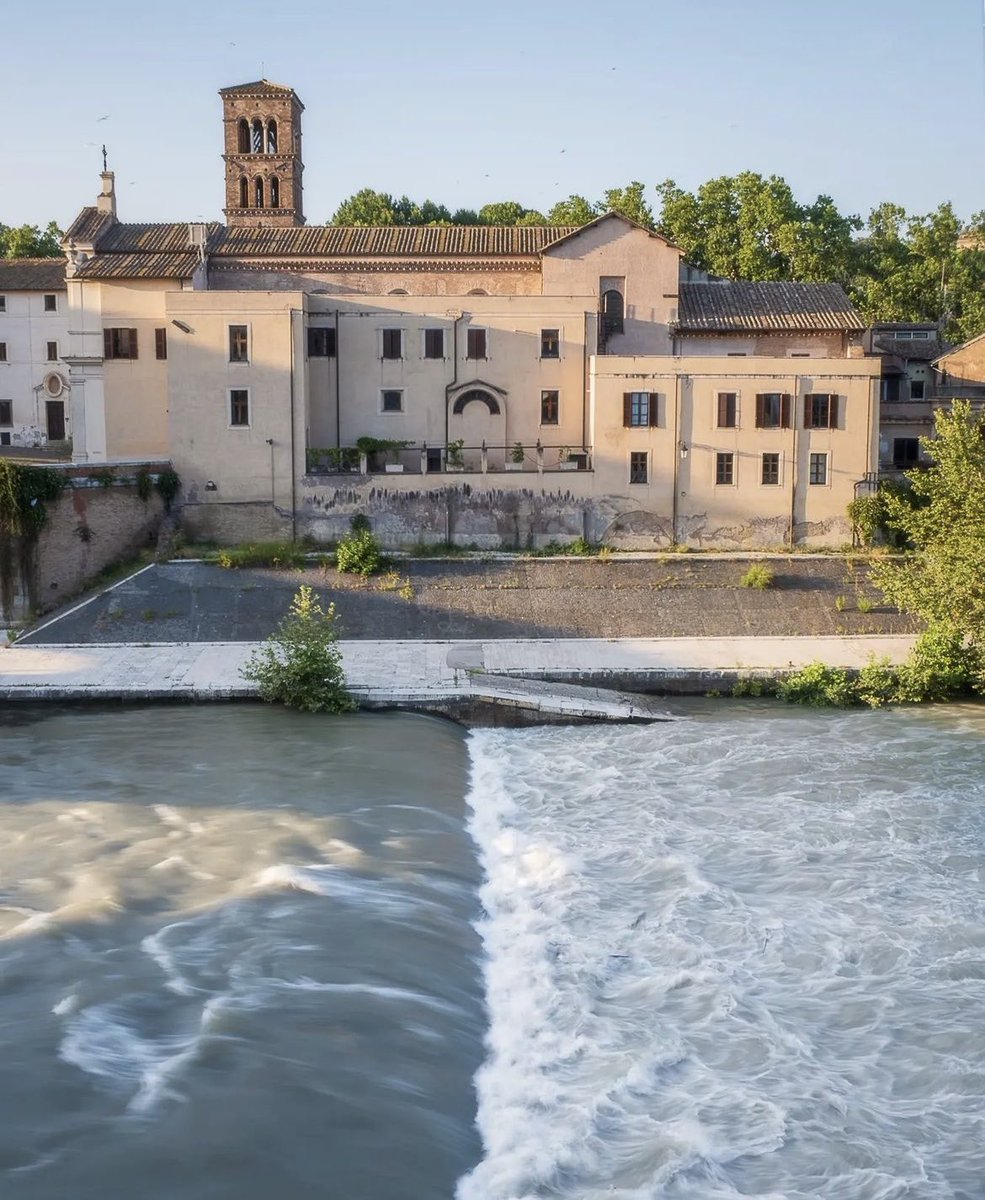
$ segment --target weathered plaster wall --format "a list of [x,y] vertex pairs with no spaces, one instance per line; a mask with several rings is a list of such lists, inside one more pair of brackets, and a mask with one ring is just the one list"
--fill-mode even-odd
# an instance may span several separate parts
[[402,291],[412,296],[463,296],[477,290],[487,295],[539,295],[541,290],[541,276],[535,263],[512,270],[505,270],[494,264],[485,270],[481,263],[460,270],[408,270],[386,262],[354,263],[347,269],[319,271],[317,263],[288,270],[244,264],[240,266],[231,264],[209,270],[210,289],[226,291],[235,290],[300,291],[325,294],[358,294],[380,296]]
[[22,621],[32,613],[52,608],[76,592],[109,565],[153,543],[164,509],[156,490],[145,503],[132,483],[122,481],[133,476],[125,476],[108,487],[95,480],[75,477],[56,502],[49,506],[48,520],[34,547],[25,547],[15,539],[7,539],[0,552],[14,567],[14,577],[4,589],[0,607],[4,621]]

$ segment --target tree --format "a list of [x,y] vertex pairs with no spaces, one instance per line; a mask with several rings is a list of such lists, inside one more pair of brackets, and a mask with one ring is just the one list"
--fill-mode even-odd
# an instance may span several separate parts
[[344,226],[387,226],[397,224],[395,205],[392,195],[365,188],[344,200],[333,215],[330,224]]
[[478,212],[478,223],[482,225],[501,226],[516,226],[527,211],[522,205],[515,201],[503,201],[484,205]]
[[638,181],[633,181],[624,188],[613,188],[606,190],[600,207],[601,211],[613,211],[618,212],[646,228],[651,230],[655,228],[653,213],[644,196],[645,185]]
[[985,651],[985,415],[973,411],[969,400],[954,401],[953,409],[936,413],[936,437],[921,439],[924,450],[934,459],[931,469],[907,473],[913,501],[898,493],[888,492],[885,498],[888,524],[908,538],[915,548],[913,556],[902,562],[877,563],[873,568],[873,579],[893,604],[924,619],[932,629],[956,630],[980,657]]
[[43,231],[39,226],[26,224],[19,227],[8,227],[0,224],[0,257],[12,258],[33,257],[44,257],[59,258],[63,257],[63,252],[59,244],[62,232],[55,222],[51,220]]
[[452,224],[457,225],[475,225],[479,224],[478,214],[473,209],[460,208],[453,213],[451,220]]
[[340,713],[354,710],[358,706],[345,688],[334,605],[323,611],[311,587],[301,586],[295,596],[290,609],[275,632],[252,655],[242,670],[244,679],[257,683],[259,695],[264,701],[306,711]]
[[594,220],[600,213],[600,205],[589,202],[584,196],[574,194],[554,205],[547,214],[546,224],[553,226],[582,226]]

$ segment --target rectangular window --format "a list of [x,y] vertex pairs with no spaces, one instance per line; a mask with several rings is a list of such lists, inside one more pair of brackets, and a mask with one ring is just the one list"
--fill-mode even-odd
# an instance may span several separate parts
[[45,294],[43,300],[44,312],[57,312],[57,299],[55,294]]
[[728,352],[727,357],[743,357],[747,356],[747,352]]
[[46,344],[46,360],[49,362],[54,362],[58,360],[58,346],[57,341],[48,341]]
[[811,353],[807,352],[791,352],[790,356],[800,358],[809,358]]
[[0,362],[7,362],[7,344],[4,342],[0,342]]
[[756,428],[790,428],[790,394],[769,393],[768,394],[758,394],[756,398]]
[[559,421],[559,392],[555,390],[546,390],[541,392],[541,417],[540,424],[545,425],[557,425]]
[[837,428],[838,420],[838,395],[826,394],[805,394],[804,399],[804,428]]
[[403,411],[403,392],[400,390],[393,389],[381,391],[381,411],[384,413],[399,413]]
[[895,438],[893,442],[893,465],[897,468],[907,468],[916,465],[919,460],[919,440],[915,438]]
[[163,327],[155,329],[155,357],[159,360],[167,360],[167,329]]
[[762,469],[761,480],[762,484],[770,486],[779,485],[780,479],[780,457],[779,453],[764,453],[762,456]]
[[247,363],[249,359],[249,346],[248,325],[230,325],[228,329],[229,339],[229,361],[233,363]]
[[12,400],[8,399],[0,400],[0,425],[12,425]]
[[440,328],[433,328],[424,330],[424,359],[444,359],[444,330]]
[[0,446],[9,446],[12,444],[10,432],[0,432]]
[[925,382],[921,380],[910,379],[910,400],[923,400],[925,397]]
[[250,425],[249,394],[248,389],[233,389],[229,391],[230,405],[230,425],[234,427],[246,427]]
[[898,402],[900,398],[900,376],[884,376],[881,380],[880,395],[881,402],[892,403]]
[[629,482],[632,484],[646,484],[648,480],[648,452],[631,452],[630,457],[630,477]]
[[911,340],[913,336],[912,331],[906,330],[896,330],[890,335],[897,340]]
[[481,328],[468,328],[467,333],[467,341],[466,358],[471,359],[487,359],[487,341],[486,330]]
[[398,360],[402,358],[402,329],[382,329],[382,340],[381,357],[386,360]]
[[308,357],[336,357],[336,330],[332,327],[312,327],[308,327]]
[[719,428],[735,428],[737,424],[737,393],[718,393],[717,424]]
[[0,295],[0,312],[6,312],[6,296]]
[[812,485],[825,485],[827,482],[827,453],[811,453],[809,465],[809,483]]
[[109,328],[104,330],[104,357],[109,360],[116,359],[136,360],[138,355],[137,330],[129,328]]
[[560,340],[559,336],[560,332],[558,329],[541,329],[541,352],[540,357],[546,359],[556,359],[560,357]]
[[636,427],[657,426],[659,422],[659,394],[646,392],[624,393],[624,402],[623,421],[624,427]]
[[733,452],[716,453],[716,485],[732,485],[734,482],[734,470],[735,456]]

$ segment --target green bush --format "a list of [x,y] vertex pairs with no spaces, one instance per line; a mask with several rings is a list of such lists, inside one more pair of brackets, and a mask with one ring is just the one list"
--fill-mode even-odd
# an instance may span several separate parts
[[302,586],[296,594],[289,611],[274,634],[253,654],[241,672],[244,678],[257,684],[261,700],[305,711],[341,713],[354,710],[357,706],[345,687],[341,656],[336,644],[338,635],[334,605],[323,611],[311,587]]
[[773,586],[775,578],[775,573],[769,566],[763,563],[752,563],[739,582],[741,587],[759,590],[766,590]]
[[854,690],[857,700],[863,704],[875,708],[899,702],[899,671],[885,659],[872,661],[860,670],[854,684]]
[[180,476],[171,468],[169,467],[159,473],[157,481],[157,489],[162,498],[166,512],[170,512],[173,502],[177,495],[181,485]]
[[782,680],[777,684],[777,696],[788,702],[817,707],[848,707],[857,702],[854,681],[849,673],[842,669],[829,667],[819,662],[814,662]]
[[353,573],[368,577],[378,572],[384,563],[379,541],[370,530],[360,528],[354,530],[340,541],[336,551],[336,566],[339,571],[345,573]]
[[759,698],[775,695],[776,686],[772,680],[766,678],[750,676],[742,678],[736,681],[731,690],[731,695],[736,698],[750,697]]
[[944,700],[983,691],[983,665],[977,652],[968,644],[962,632],[952,623],[941,621],[933,624],[919,637],[907,660],[899,670],[898,700],[911,702]]
[[221,550],[217,553],[215,561],[223,568],[236,569],[255,567],[269,567],[282,569],[302,567],[306,562],[305,549],[294,542],[261,542]]

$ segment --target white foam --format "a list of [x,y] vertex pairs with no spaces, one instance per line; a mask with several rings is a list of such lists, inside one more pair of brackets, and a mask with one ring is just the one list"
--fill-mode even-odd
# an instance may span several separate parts
[[[946,788],[955,748],[941,752],[939,802],[905,777],[891,796],[882,787],[888,770],[898,773],[912,733],[887,724],[885,761],[874,761],[872,736],[822,731],[730,721],[724,712],[711,733],[698,722],[646,730],[567,731],[481,732],[471,735],[470,827],[484,867],[482,935],[489,1019],[487,1058],[476,1079],[483,1160],[458,1186],[458,1200],[631,1200],[815,1197],[819,1200],[935,1200],[960,1194],[946,1181],[980,1178],[985,1168],[973,1113],[985,1107],[985,1047],[970,1035],[984,999],[981,943],[985,898],[968,884],[968,862],[985,862],[982,820],[964,831],[966,795]],[[961,780],[976,779],[977,811],[985,811],[985,773],[970,771]],[[924,750],[910,768],[915,777],[935,771]],[[842,747],[843,761],[831,760],[830,744]]]

